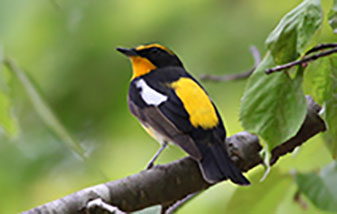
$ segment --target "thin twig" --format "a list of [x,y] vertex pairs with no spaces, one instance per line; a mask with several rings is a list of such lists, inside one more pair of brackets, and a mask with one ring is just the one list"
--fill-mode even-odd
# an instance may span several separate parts
[[251,46],[250,49],[251,52],[253,56],[255,64],[254,65],[249,71],[242,73],[236,74],[222,75],[220,76],[216,75],[204,74],[200,76],[200,79],[206,81],[211,81],[220,82],[238,80],[242,80],[248,78],[254,71],[260,62],[261,61],[261,57],[259,52],[257,48],[255,46]]
[[261,61],[261,56],[259,50],[255,47],[257,46],[250,46],[250,50],[253,56],[254,60],[254,66],[257,67],[257,66]]
[[321,44],[317,46],[314,47],[305,53],[305,56],[310,54],[324,49],[337,47],[337,43],[329,43],[325,44]]
[[87,206],[82,208],[87,212],[84,213],[89,214],[98,214],[102,213],[107,214],[127,214],[116,207],[109,204],[105,202],[100,198],[96,198],[96,199],[91,200],[85,205]]
[[[320,52],[320,53],[305,57],[300,60],[290,62],[290,63],[285,64],[276,66],[276,67],[268,69],[264,72],[267,74],[270,74],[276,72],[277,72],[305,63],[327,56],[337,52],[337,47],[335,47],[331,49],[326,51]],[[317,46],[316,50],[315,48],[311,49],[315,51],[319,50],[324,49],[322,48],[319,49],[319,46]],[[314,51],[308,51],[311,53]]]
[[199,195],[200,191],[198,192],[196,192],[188,195],[184,198],[183,199],[178,201],[171,206],[166,210],[165,214],[173,214],[176,210],[180,208],[188,202],[193,199],[198,195]]
[[206,81],[223,82],[237,80],[242,80],[247,78],[252,74],[255,69],[255,65],[253,68],[246,72],[237,74],[222,75],[220,76],[217,75],[203,74],[200,76],[200,79]]

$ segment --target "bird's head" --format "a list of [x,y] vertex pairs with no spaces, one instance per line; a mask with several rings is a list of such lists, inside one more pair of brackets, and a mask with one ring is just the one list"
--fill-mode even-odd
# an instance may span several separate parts
[[150,44],[148,45],[141,45],[131,49],[125,48],[117,48],[117,50],[130,58],[132,65],[133,71],[133,75],[132,79],[133,79],[146,74],[155,69],[174,66],[183,67],[182,63],[176,55],[170,50],[164,46],[157,44]]

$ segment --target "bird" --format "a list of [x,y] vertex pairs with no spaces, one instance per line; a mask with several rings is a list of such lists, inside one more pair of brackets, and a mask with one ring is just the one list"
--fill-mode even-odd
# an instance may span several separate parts
[[240,185],[249,185],[250,183],[231,159],[227,152],[225,143],[226,133],[222,120],[218,111],[212,100],[201,84],[190,74],[186,71],[181,61],[175,53],[163,45],[156,43],[141,45],[132,48],[126,48],[118,47],[117,50],[129,58],[132,66],[132,72],[127,99],[130,112],[137,118],[148,133],[158,141],[162,145],[158,151],[148,164],[147,169],[150,169],[159,155],[169,143],[176,144],[191,157],[198,162],[202,175],[205,181],[211,184],[229,179],[234,183]]

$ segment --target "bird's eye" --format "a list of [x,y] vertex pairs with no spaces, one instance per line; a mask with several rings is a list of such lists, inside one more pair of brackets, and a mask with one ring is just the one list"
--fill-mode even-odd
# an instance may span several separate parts
[[157,48],[152,48],[151,51],[152,54],[159,54],[160,52],[161,51]]

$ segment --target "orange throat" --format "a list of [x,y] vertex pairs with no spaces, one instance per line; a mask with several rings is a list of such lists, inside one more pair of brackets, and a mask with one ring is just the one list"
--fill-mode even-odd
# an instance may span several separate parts
[[133,75],[131,79],[134,79],[140,76],[144,75],[157,68],[156,66],[152,64],[149,60],[143,57],[137,56],[132,56],[130,58],[132,65]]

